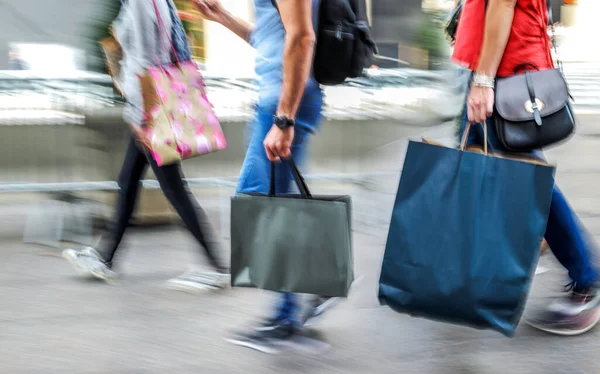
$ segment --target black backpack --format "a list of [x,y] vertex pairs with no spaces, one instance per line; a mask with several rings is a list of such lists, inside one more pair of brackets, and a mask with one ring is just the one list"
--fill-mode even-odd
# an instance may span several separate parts
[[[371,37],[367,17],[365,0],[320,0],[318,23],[316,34],[317,39],[313,64],[313,73],[317,82],[324,85],[335,85],[343,83],[347,78],[353,78],[361,76],[364,68],[369,68],[374,55],[378,53],[376,45]],[[271,0],[273,4],[277,9],[276,0]]]

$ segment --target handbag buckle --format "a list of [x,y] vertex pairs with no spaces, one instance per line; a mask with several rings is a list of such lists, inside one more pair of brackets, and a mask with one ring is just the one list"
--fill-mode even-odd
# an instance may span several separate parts
[[524,106],[525,110],[529,113],[533,113],[536,108],[538,111],[542,111],[545,106],[545,105],[540,99],[536,98],[534,102],[530,101],[532,100],[527,100],[524,104]]

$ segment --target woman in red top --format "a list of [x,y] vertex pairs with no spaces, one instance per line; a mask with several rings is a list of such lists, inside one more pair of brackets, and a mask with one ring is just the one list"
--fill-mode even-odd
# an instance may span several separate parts
[[[554,68],[551,52],[551,44],[547,33],[548,17],[546,0],[465,0],[457,33],[453,58],[456,62],[472,71],[472,75],[463,122],[463,129],[467,121],[488,125],[489,142],[492,148],[501,149],[489,117],[493,114],[495,78],[514,75],[522,64],[534,66],[539,70]],[[551,304],[548,309],[528,319],[529,324],[544,331],[565,335],[577,335],[588,331],[595,326],[600,319],[600,293],[597,286],[598,272],[591,260],[591,250],[588,235],[559,189],[555,185],[546,231],[545,238],[557,258],[568,271],[572,282],[568,296]],[[478,131],[468,140],[482,142],[482,131]]]

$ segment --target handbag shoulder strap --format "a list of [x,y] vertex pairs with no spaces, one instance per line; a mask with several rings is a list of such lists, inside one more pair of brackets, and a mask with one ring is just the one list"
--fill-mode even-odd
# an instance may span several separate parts
[[176,51],[171,39],[170,34],[170,33],[166,28],[155,0],[152,0],[153,5],[157,19],[158,24],[159,28],[159,32],[163,32],[166,36],[170,46],[173,54],[178,65],[180,64],[179,58]]
[[546,0],[547,6],[548,17],[548,21],[551,31],[550,40],[552,49],[553,49],[556,59],[556,63],[559,71],[563,72],[562,62],[559,55],[558,48],[556,41],[556,30],[553,18],[552,6],[551,5],[551,0]]

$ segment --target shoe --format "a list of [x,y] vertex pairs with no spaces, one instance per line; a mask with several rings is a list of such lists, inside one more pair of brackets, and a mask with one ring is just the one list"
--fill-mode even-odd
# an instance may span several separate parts
[[104,281],[110,284],[118,283],[118,274],[114,271],[107,265],[98,259],[98,262],[93,265],[91,269],[91,275],[96,278]]
[[231,338],[225,339],[230,343],[257,350],[264,353],[271,354],[278,354],[297,334],[297,330],[290,324],[283,323],[270,330],[262,331],[253,331],[249,333],[238,334]]
[[587,290],[572,291],[569,296],[552,302],[546,310],[537,315],[525,320],[526,323],[535,328],[553,334],[567,336],[573,336],[585,333],[592,329],[600,320],[600,293],[597,288],[585,289]]
[[315,325],[322,317],[325,312],[333,307],[339,303],[343,299],[339,297],[326,297],[316,296],[311,300],[309,308],[304,315],[303,322],[303,327],[310,327]]
[[272,330],[276,328],[284,322],[283,318],[280,317],[282,316],[277,315],[276,316],[268,318],[264,320],[258,325],[254,327],[255,332],[256,331],[267,331]]
[[[302,315],[301,324],[304,327],[309,327],[314,326],[326,311],[335,306],[342,299],[338,297],[327,297],[315,296],[311,298],[307,311]],[[266,319],[258,325],[254,327],[254,331],[268,331],[276,328],[285,320],[279,315],[277,315]]]
[[[334,297],[312,296],[309,302],[309,305],[306,313],[302,314],[301,323],[302,327],[310,327],[317,323],[324,313],[339,303],[344,298]],[[284,319],[279,314],[266,319],[254,328],[257,331],[264,331],[271,330],[281,324]],[[355,279],[350,288],[349,292],[364,278],[361,276]]]
[[[311,299],[309,307],[307,311],[303,316],[302,325],[305,327],[311,327],[315,325],[322,317],[325,312],[330,309],[337,305],[337,304],[344,299],[340,297],[331,297],[315,296]],[[349,289],[349,293],[355,288],[357,284],[361,282],[364,276],[359,276],[354,280]]]
[[69,261],[79,275],[86,276],[90,276],[92,268],[94,267],[96,263],[101,262],[101,256],[93,247],[87,247],[80,250],[68,249],[63,250],[62,257]]
[[191,292],[194,292],[202,290],[218,290],[230,288],[231,278],[230,274],[225,274],[214,272],[203,272],[196,270],[191,270],[178,277],[172,279],[167,282],[167,285],[172,289]]

